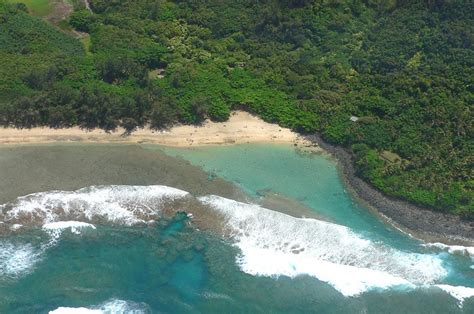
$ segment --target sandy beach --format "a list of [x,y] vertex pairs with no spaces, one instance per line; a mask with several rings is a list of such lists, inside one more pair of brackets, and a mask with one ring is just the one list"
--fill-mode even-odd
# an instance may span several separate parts
[[125,136],[123,129],[117,129],[113,134],[97,129],[87,131],[77,127],[61,129],[41,128],[24,129],[6,128],[0,129],[0,144],[35,144],[65,142],[104,143],[120,143],[157,144],[169,146],[182,147],[206,145],[239,144],[264,142],[287,143],[294,143],[304,148],[318,149],[310,142],[300,137],[289,129],[268,123],[246,112],[238,111],[232,113],[230,119],[226,122],[219,123],[208,121],[204,122],[201,126],[183,125],[176,126],[168,130],[158,131],[146,128],[138,129],[130,135]]
[[[389,223],[395,225],[416,236],[422,238],[450,243],[465,242],[472,242],[474,229],[472,221],[464,221],[460,217],[427,210],[401,200],[394,199],[384,195],[356,176],[350,154],[343,149],[334,147],[325,143],[318,137],[303,137],[289,129],[268,123],[246,112],[236,110],[227,122],[218,123],[207,121],[200,126],[180,125],[165,131],[157,131],[146,128],[140,129],[127,136],[123,135],[124,131],[119,129],[112,133],[108,133],[98,129],[87,131],[77,127],[64,129],[36,128],[28,129],[0,128],[0,146],[11,147],[27,145],[65,143],[86,144],[90,143],[105,144],[154,144],[178,147],[188,147],[210,145],[225,145],[255,143],[288,143],[293,144],[302,151],[313,152],[327,151],[335,156],[342,168],[342,177],[356,198],[383,215]],[[17,195],[34,192],[37,186],[35,185]],[[85,186],[86,181],[81,184],[72,186],[67,188],[77,188]],[[17,186],[17,184],[8,184],[3,188],[8,190],[10,186]],[[102,183],[112,184],[116,179]],[[45,186],[43,190],[52,189]],[[153,179],[149,182],[157,183]],[[9,197],[16,194],[12,192]],[[55,187],[61,187],[64,183]],[[95,170],[87,173],[94,173]]]

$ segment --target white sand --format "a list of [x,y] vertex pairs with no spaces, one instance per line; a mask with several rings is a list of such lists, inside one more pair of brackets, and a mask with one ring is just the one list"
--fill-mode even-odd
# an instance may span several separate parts
[[[111,134],[99,129],[89,131],[83,130],[77,127],[60,129],[42,128],[23,129],[7,128],[0,128],[0,144],[32,144],[66,142],[105,143],[146,143],[180,147],[210,145],[268,142],[283,143],[295,143],[300,147],[314,146],[289,129],[268,123],[246,112],[236,110],[227,122],[218,123],[207,121],[201,126],[180,125],[165,131],[154,131],[147,128],[139,129],[128,136],[123,136],[123,129],[119,129]],[[312,147],[312,151],[319,149]]]

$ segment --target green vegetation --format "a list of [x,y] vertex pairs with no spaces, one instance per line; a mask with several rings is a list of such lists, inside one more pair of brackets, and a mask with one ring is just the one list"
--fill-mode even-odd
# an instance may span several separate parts
[[43,17],[47,15],[51,12],[52,8],[51,3],[50,5],[50,0],[7,0],[7,2],[16,4],[18,3],[22,3],[26,5],[28,9],[31,13],[32,14],[39,17]]
[[74,64],[74,60],[83,56],[82,46],[78,41],[55,29],[41,20],[28,15],[22,6],[14,6],[6,5],[0,2],[0,60],[2,60],[0,68],[0,98],[7,106],[8,100],[16,99],[20,96],[25,96],[38,94],[37,88],[54,85],[51,77],[48,82],[34,81],[34,76],[40,76],[49,70],[56,72],[54,80],[64,76],[68,64]]
[[82,37],[80,40],[84,47],[84,49],[86,52],[86,54],[91,54],[90,49],[91,51],[91,41],[90,36],[84,36],[86,37]]
[[146,124],[162,129],[176,123],[199,123],[208,117],[216,121],[226,121],[231,110],[241,108],[257,114],[264,119],[304,133],[319,132],[326,141],[352,149],[359,175],[385,193],[442,211],[460,214],[468,218],[474,218],[474,151],[472,110],[474,101],[474,7],[466,0],[409,1],[397,0],[273,0],[259,1],[243,0],[173,1],[161,0],[119,1],[91,0],[92,13],[79,4],[69,20],[71,26],[90,35],[90,39],[74,40],[46,23],[27,14],[21,6],[0,4],[0,56],[4,61],[0,67],[0,124],[21,127],[44,125],[59,127],[78,125],[85,128],[101,127],[110,131],[121,125],[129,132]]

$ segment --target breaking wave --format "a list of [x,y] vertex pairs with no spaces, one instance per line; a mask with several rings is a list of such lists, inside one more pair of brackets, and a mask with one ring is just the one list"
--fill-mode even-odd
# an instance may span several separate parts
[[[474,288],[444,285],[443,280],[450,272],[439,254],[425,254],[401,251],[380,243],[364,238],[347,227],[315,219],[297,218],[256,205],[243,203],[213,195],[195,198],[185,191],[165,186],[115,186],[93,186],[75,191],[58,191],[35,193],[19,198],[14,202],[0,205],[0,218],[8,230],[18,232],[33,226],[40,227],[49,236],[49,240],[36,247],[30,244],[16,244],[6,241],[0,242],[0,274],[10,279],[30,272],[46,250],[56,244],[66,230],[77,235],[95,230],[97,224],[108,223],[127,225],[150,222],[162,216],[162,212],[171,206],[174,210],[197,203],[201,209],[195,213],[188,207],[190,217],[209,214],[209,217],[199,217],[195,220],[220,219],[219,223],[225,225],[225,232],[240,250],[236,262],[242,271],[251,275],[268,277],[309,275],[329,284],[345,296],[355,296],[371,289],[436,287],[450,294],[458,300],[460,305],[467,298],[474,296]],[[438,243],[424,245],[457,254],[473,256],[473,249],[459,246],[448,246]],[[111,306],[131,306],[129,302],[114,300],[109,303],[83,310],[102,312]],[[74,308],[59,308],[51,313],[72,312]],[[221,295],[208,294],[207,298],[217,298]]]
[[463,304],[465,299],[469,298],[474,297],[474,288],[467,287],[461,286],[454,286],[442,284],[440,284],[435,286],[446,292],[456,299],[458,300],[458,306],[462,307]]
[[35,265],[41,260],[45,251],[58,243],[63,232],[68,229],[74,234],[80,234],[86,228],[96,229],[94,225],[86,223],[73,221],[67,221],[65,222],[57,222],[45,224],[42,228],[49,236],[48,240],[44,242],[39,246],[35,246],[29,243],[25,244],[17,244],[5,240],[0,243],[0,279],[15,279],[28,274],[33,270]]
[[146,304],[114,299],[105,303],[97,306],[93,306],[89,308],[81,307],[77,308],[67,307],[60,307],[56,309],[48,312],[50,314],[70,314],[79,313],[83,314],[90,313],[102,313],[106,314],[117,313],[123,313],[140,314],[149,312],[148,307]]
[[96,229],[94,225],[85,221],[93,221],[129,225],[146,222],[160,216],[163,207],[173,201],[187,197],[188,193],[181,190],[165,186],[120,186],[93,186],[73,191],[53,191],[36,193],[17,198],[15,202],[0,205],[0,219],[3,220],[0,226],[14,232],[25,229],[25,227],[38,226],[50,237],[41,244],[36,246],[29,244],[15,244],[6,240],[0,243],[0,275],[5,279],[13,279],[30,273],[42,258],[45,251],[57,244],[64,232],[68,230],[73,234],[80,235],[85,229]]
[[263,208],[259,206],[242,203],[216,196],[206,196],[199,199],[225,217],[227,229],[242,252],[237,261],[243,271],[252,275],[271,276],[283,275],[293,277],[304,274],[312,276],[331,285],[345,296],[353,296],[374,288],[384,288],[399,286],[431,285],[445,277],[449,273],[442,265],[443,261],[435,255],[406,253],[363,238],[346,227],[318,220],[297,218]]
[[13,203],[2,205],[1,209],[3,213],[5,222],[16,223],[43,224],[65,220],[76,221],[97,221],[103,220],[118,224],[131,225],[144,222],[159,215],[165,203],[186,197],[189,193],[181,190],[165,186],[123,186],[117,185],[115,186],[93,186],[73,191],[55,191],[36,193],[19,198]]
[[426,243],[421,246],[435,248],[449,252],[451,254],[455,254],[469,256],[473,258],[474,258],[474,247],[469,247],[457,245],[447,245],[442,243],[437,242],[433,243]]
[[97,229],[94,225],[87,223],[75,221],[60,221],[56,222],[48,223],[43,225],[42,229],[50,235],[50,239],[48,243],[42,246],[45,248],[55,245],[59,241],[61,236],[65,230],[69,229],[72,234],[80,235],[84,229],[90,228],[91,229]]

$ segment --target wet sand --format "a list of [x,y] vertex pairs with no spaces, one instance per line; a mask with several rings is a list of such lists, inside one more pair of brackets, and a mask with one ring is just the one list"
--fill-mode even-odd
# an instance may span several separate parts
[[166,185],[187,191],[195,195],[215,194],[230,198],[241,199],[245,196],[232,184],[218,178],[211,180],[205,172],[183,160],[170,157],[159,151],[151,151],[143,148],[138,145],[90,144],[72,144],[54,145],[50,144],[34,146],[0,146],[0,203],[11,201],[16,197],[42,191],[59,190],[74,190],[93,185]]
[[[282,142],[296,143],[299,148],[318,152],[322,151],[321,147],[334,155],[339,162],[343,179],[354,195],[367,207],[381,214],[387,222],[416,237],[431,241],[439,241],[450,244],[466,243],[471,246],[474,241],[474,222],[463,220],[457,216],[440,213],[416,206],[407,202],[387,197],[356,176],[350,153],[339,147],[334,147],[325,143],[318,136],[311,136],[302,141],[295,133],[285,129],[280,132],[280,127],[266,123],[245,113],[237,112],[229,122],[223,123],[206,124],[200,127],[188,126],[176,127],[174,133],[164,133],[160,136],[149,132],[145,137],[140,131],[128,138],[122,138],[119,134],[85,135],[77,139],[55,135],[47,134],[46,139],[39,129],[27,130],[4,129],[0,131],[0,143],[8,143],[12,145],[0,145],[0,204],[10,201],[19,196],[41,191],[57,190],[73,190],[92,185],[108,185],[112,184],[141,185],[161,184],[188,191],[195,196],[213,194],[240,201],[249,201],[248,197],[232,184],[221,179],[214,179],[200,169],[184,161],[170,157],[160,152],[147,150],[131,142],[137,142],[149,144],[155,141],[177,146],[208,145],[246,143],[253,132],[264,129],[260,135],[251,137],[253,142],[265,141],[265,136],[270,137],[266,142],[279,142],[272,134],[278,133]],[[279,209],[275,204],[284,202],[270,202],[264,198],[253,202],[268,202],[264,206],[299,217],[311,217],[310,212],[304,208],[294,210],[297,206],[286,205]],[[5,132],[20,132],[21,137],[4,137]],[[253,120],[254,127],[245,129],[243,123],[248,123]],[[211,134],[220,136],[220,142],[210,140]],[[34,136],[24,138],[25,132],[33,132]],[[188,131],[193,140],[181,136]],[[74,131],[65,128],[59,132]],[[148,141],[146,136],[150,136],[155,139]],[[234,136],[235,141],[228,140],[230,136]],[[118,144],[104,144],[111,141]]]

